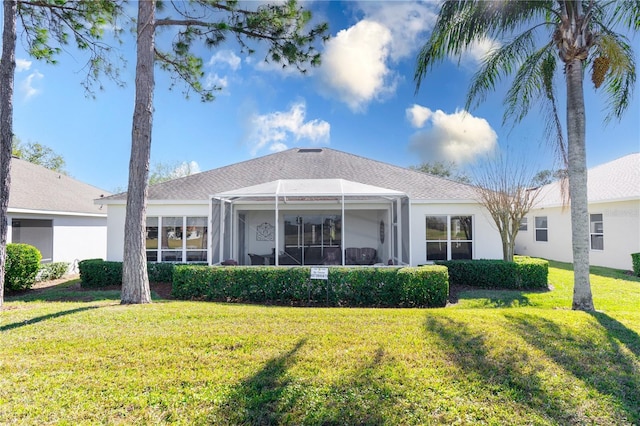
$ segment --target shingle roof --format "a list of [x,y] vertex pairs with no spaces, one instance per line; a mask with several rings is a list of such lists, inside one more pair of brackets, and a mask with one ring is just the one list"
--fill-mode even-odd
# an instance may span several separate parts
[[[640,199],[640,153],[633,153],[607,163],[592,168],[588,170],[588,199],[590,203],[619,201],[626,200]],[[560,186],[558,181],[542,187],[539,201],[535,207],[555,206],[562,205]]]
[[[319,148],[309,149],[293,148],[288,150],[165,182],[150,186],[148,200],[207,200],[211,195],[282,179],[342,179],[404,192],[412,199],[427,200],[470,200],[475,199],[474,187],[424,173],[328,148]],[[125,200],[125,193],[106,198],[106,200]]]
[[93,200],[109,193],[65,175],[17,158],[12,158],[11,165],[11,182],[9,202],[9,209],[25,209],[29,210],[97,214],[106,214],[105,210],[95,204]]

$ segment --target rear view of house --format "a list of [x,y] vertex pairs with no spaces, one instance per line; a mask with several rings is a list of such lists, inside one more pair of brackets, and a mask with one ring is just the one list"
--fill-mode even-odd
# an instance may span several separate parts
[[[640,252],[640,153],[634,153],[593,168],[588,171],[588,190],[590,225],[590,261],[592,265],[628,270],[632,269],[631,253]],[[558,181],[543,187],[537,203],[524,220],[516,241],[516,253],[567,262],[572,262],[570,207],[563,205],[561,186]]]
[[42,253],[42,262],[67,262],[72,264],[76,261],[89,258],[106,258],[107,219],[105,209],[95,204],[93,200],[109,194],[109,193],[59,173],[14,157],[11,164],[11,186],[8,209],[8,243],[25,243],[35,246]]
[[[471,186],[359,156],[327,148],[294,148],[288,150],[154,185],[149,188],[146,224],[146,253],[148,261],[219,264],[230,259],[242,265],[357,265],[394,264],[419,265],[437,260],[458,259],[502,258],[500,237],[487,211],[478,202]],[[97,200],[108,209],[108,260],[119,261],[123,258],[126,193]]]

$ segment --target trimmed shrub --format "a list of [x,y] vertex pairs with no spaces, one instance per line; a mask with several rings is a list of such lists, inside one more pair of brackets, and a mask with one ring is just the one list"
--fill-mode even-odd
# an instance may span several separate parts
[[449,284],[448,271],[446,267],[441,265],[430,265],[416,268],[403,268],[398,271],[398,284],[402,288],[403,306],[437,306],[441,307],[445,306],[448,299],[449,291]]
[[[78,263],[82,287],[97,287],[120,286],[122,282],[122,262],[105,261],[101,259],[87,259]],[[149,282],[172,282],[175,264],[171,263],[160,263],[148,262],[147,266]]]
[[53,262],[41,265],[36,277],[36,281],[40,282],[58,279],[65,275],[69,269],[70,263],[66,262]]
[[6,251],[5,280],[5,289],[13,291],[28,290],[35,282],[37,273],[40,268],[41,254],[36,247],[26,244],[6,244]]
[[514,256],[514,262],[506,262],[502,260],[462,260],[438,261],[437,264],[447,266],[449,275],[449,284],[454,285],[466,285],[474,287],[487,288],[518,289],[548,288],[548,264],[546,260],[521,256]]
[[631,255],[632,259],[632,263],[633,271],[636,276],[640,277],[640,253],[632,253]]
[[105,261],[101,259],[87,259],[79,262],[78,264],[81,281],[81,287],[93,288],[100,287],[104,287],[121,285],[122,277],[122,262]]
[[217,267],[182,265],[176,265],[174,270],[172,294],[176,299],[265,303],[313,306],[374,306],[378,307],[421,306],[444,306],[448,295],[448,288],[446,268],[438,266],[419,268],[359,268],[333,267],[329,268],[328,280],[310,280],[310,267],[277,267],[271,266],[259,267]]

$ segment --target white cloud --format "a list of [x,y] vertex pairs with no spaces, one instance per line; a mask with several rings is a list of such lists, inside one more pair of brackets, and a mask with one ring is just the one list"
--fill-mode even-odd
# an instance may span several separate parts
[[276,112],[264,115],[255,114],[250,117],[249,122],[250,127],[248,141],[252,145],[251,154],[254,155],[260,150],[266,147],[271,151],[280,151],[288,148],[287,141],[291,139],[297,141],[303,139],[308,140],[312,143],[316,144],[324,142],[329,140],[330,132],[330,124],[325,121],[317,119],[305,122],[306,110],[306,106],[304,102],[299,102],[291,106],[290,111]]
[[214,74],[209,73],[206,78],[206,80],[205,85],[207,89],[211,89],[214,87],[216,87],[220,89],[225,89],[228,85],[228,81],[227,77],[221,77],[216,73],[212,73]]
[[363,20],[348,29],[341,31],[327,43],[320,72],[321,78],[329,93],[337,97],[348,105],[354,111],[362,111],[369,102],[395,90],[395,83],[386,64],[391,40],[391,33],[387,28],[376,22]]
[[241,58],[234,53],[233,51],[229,50],[220,50],[215,53],[210,59],[207,66],[213,66],[217,64],[221,63],[226,65],[235,71],[239,69],[241,65]]
[[[463,65],[474,70],[480,65],[487,54],[493,50],[498,48],[502,45],[496,40],[486,38],[475,41],[460,55],[459,62]],[[451,57],[452,61],[457,62],[459,58]]]
[[40,93],[42,91],[36,87],[39,80],[43,79],[43,74],[36,70],[30,74],[24,79],[20,82],[20,89],[23,93],[26,101],[27,100]]
[[434,3],[366,1],[359,3],[360,8],[364,11],[366,18],[384,25],[391,32],[390,57],[393,61],[412,56],[426,40],[422,35],[432,28],[437,18],[437,10],[438,4]]
[[411,123],[413,127],[417,128],[421,128],[424,124],[434,113],[428,108],[417,104],[415,104],[411,107],[406,110],[407,117]]
[[464,110],[459,110],[452,114],[447,114],[440,110],[433,111],[428,108],[417,105],[414,105],[406,110],[407,117],[415,127],[424,127],[427,123],[431,124],[429,128],[416,132],[410,139],[409,149],[418,154],[423,162],[446,161],[452,161],[459,165],[474,162],[479,156],[483,156],[494,151],[497,147],[498,136],[485,119],[473,116]]
[[24,71],[29,70],[32,64],[32,61],[27,60],[18,58],[17,60],[16,58],[16,72],[20,72]]

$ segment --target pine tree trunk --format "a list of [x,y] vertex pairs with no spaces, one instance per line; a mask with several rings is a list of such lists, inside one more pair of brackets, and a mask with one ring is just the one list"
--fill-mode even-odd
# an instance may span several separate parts
[[146,260],[145,237],[146,209],[153,112],[154,66],[155,0],[143,0],[138,2],[137,44],[137,57],[135,87],[135,105],[133,118],[131,155],[129,167],[129,178],[126,213],[121,304],[146,303],[151,302]]
[[572,308],[575,310],[594,311],[589,274],[589,221],[587,183],[585,114],[582,60],[576,59],[566,64],[567,98],[568,167],[569,183],[569,191],[571,207],[572,239],[574,274],[574,291]]
[[10,175],[13,132],[13,101],[15,66],[17,0],[5,0],[3,6],[4,22],[3,26],[2,55],[0,62],[0,308],[4,302],[4,282],[6,259],[6,249],[8,229],[8,216],[7,218],[10,186]]

